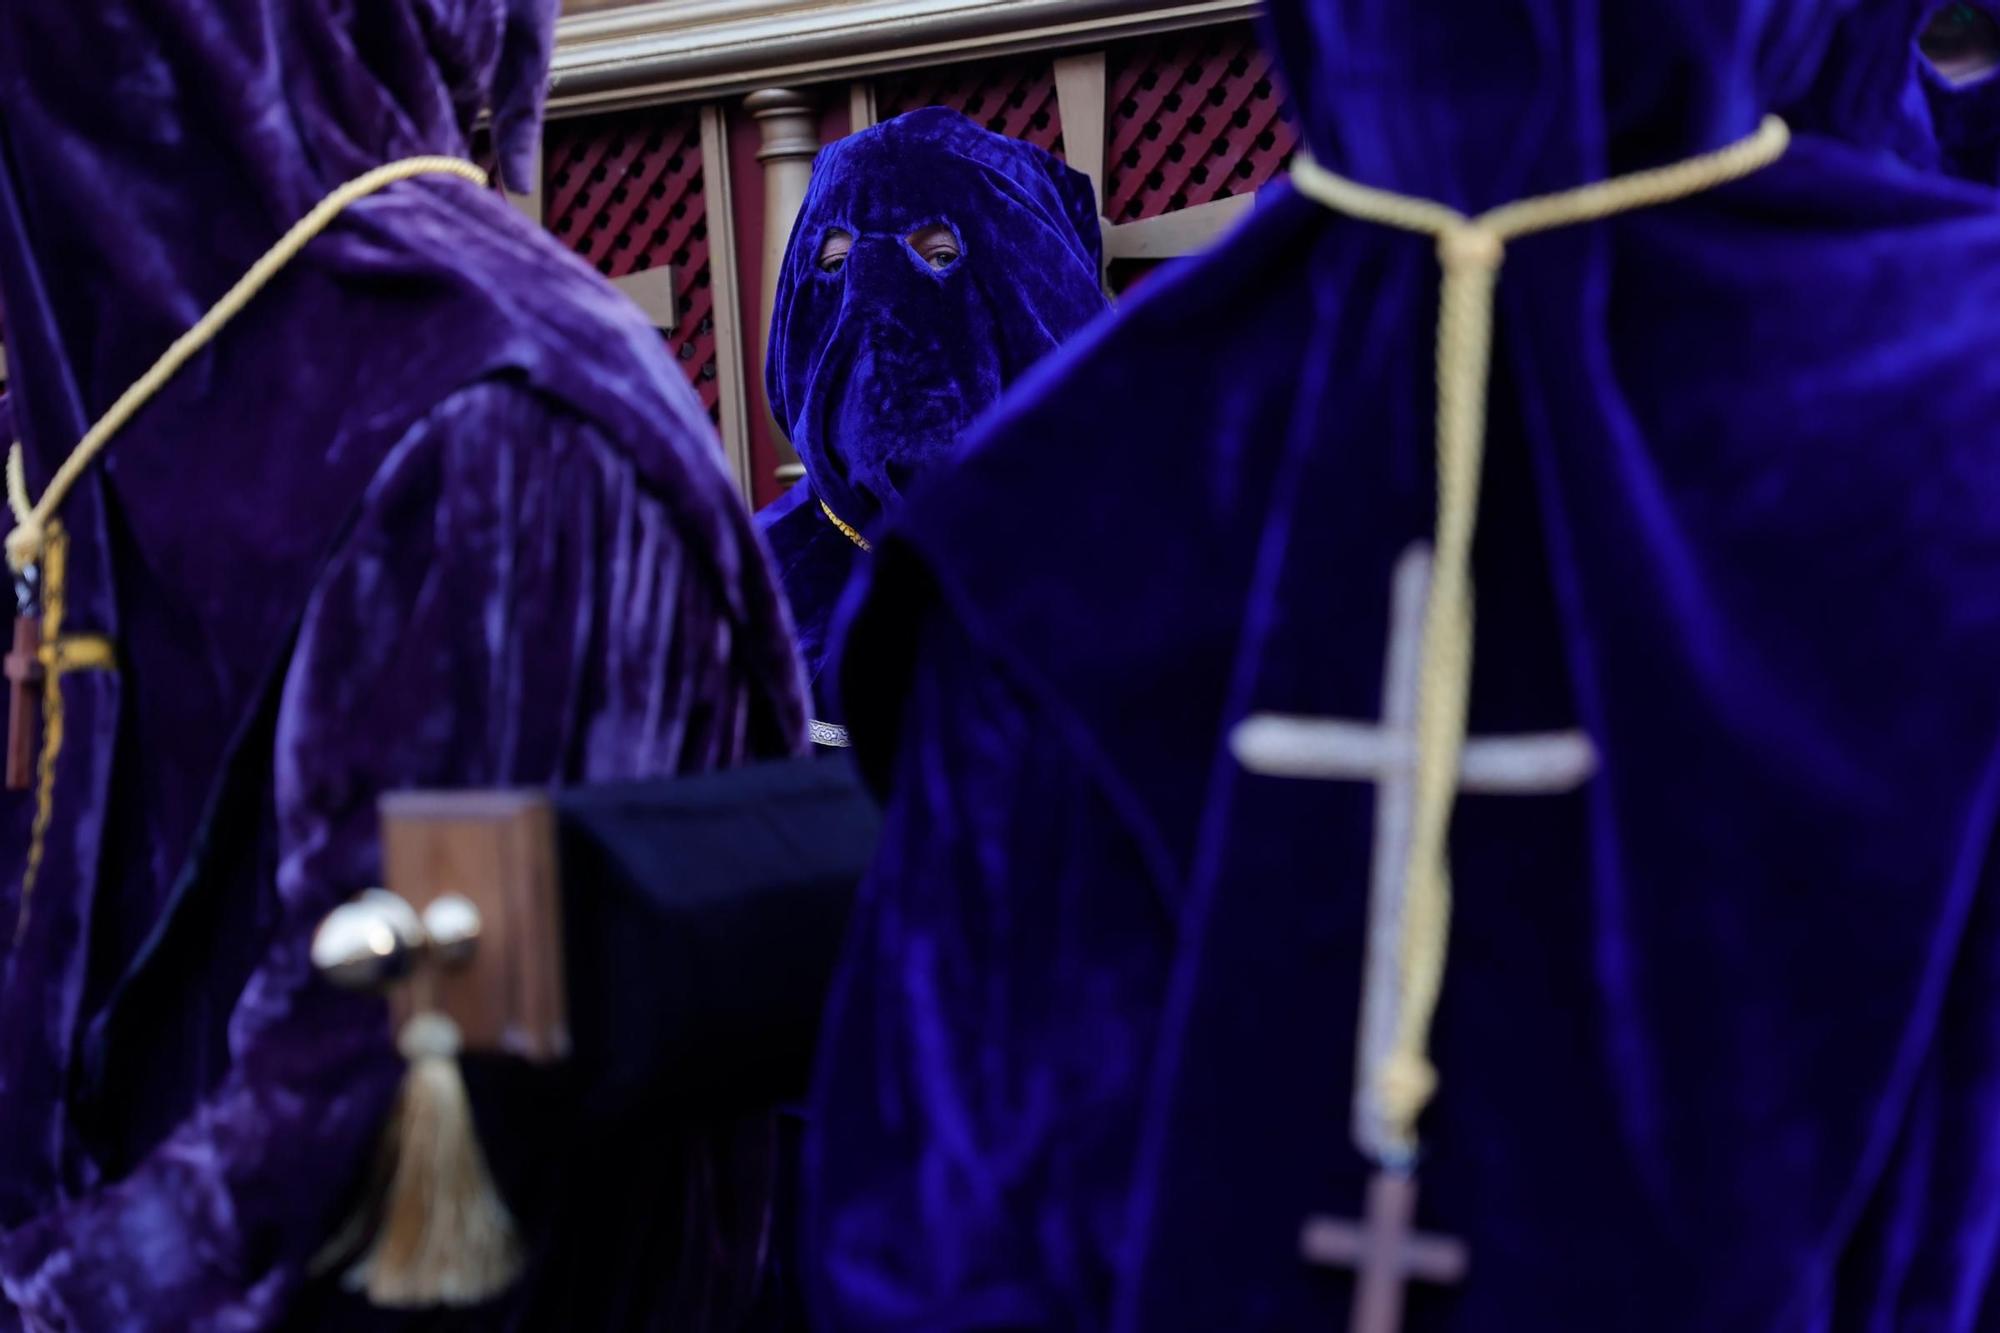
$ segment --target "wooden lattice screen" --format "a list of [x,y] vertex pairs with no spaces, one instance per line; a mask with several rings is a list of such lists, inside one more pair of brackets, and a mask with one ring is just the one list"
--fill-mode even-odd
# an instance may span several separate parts
[[670,265],[674,276],[678,319],[668,335],[670,346],[712,416],[718,413],[717,356],[699,113],[685,105],[558,121],[549,125],[545,141],[545,222],[555,236],[613,279]]
[[[1107,183],[1100,209],[1114,223],[1130,222],[1257,190],[1280,174],[1296,146],[1296,130],[1250,24],[1229,24],[1119,43],[1107,50]],[[877,107],[883,119],[929,105],[949,105],[997,132],[1028,140],[1061,155],[1065,137],[1049,55],[1033,55],[953,65],[885,79],[877,86]]]
[[1025,140],[1061,155],[1063,131],[1051,64],[1046,56],[1027,57],[959,64],[886,79],[877,86],[877,112],[884,119],[929,106],[948,106],[985,125],[991,131]]
[[1269,58],[1259,49],[1251,26],[1237,23],[1112,45],[1107,54],[1107,141],[1104,215],[1115,223],[1131,222],[1257,190],[1281,173],[1295,148],[1297,135],[1274,79]]

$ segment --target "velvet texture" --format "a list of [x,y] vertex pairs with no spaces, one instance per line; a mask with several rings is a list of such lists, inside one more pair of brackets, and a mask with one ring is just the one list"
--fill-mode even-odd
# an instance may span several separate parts
[[[1572,796],[1464,796],[1451,835],[1456,920],[1433,1045],[1442,1091],[1423,1120],[1421,1227],[1467,1240],[1472,1272],[1457,1289],[1414,1288],[1405,1326],[1423,1331],[1990,1329],[2000,1216],[2000,873],[1992,862],[2000,769],[2000,383],[1987,369],[2000,328],[2000,222],[1989,193],[1825,135],[1802,134],[1782,163],[1714,194],[1513,244],[1500,285],[1470,721],[1474,735],[1582,727],[1600,749],[1601,773]],[[1378,718],[1392,566],[1431,530],[1437,258],[1431,241],[1340,218],[1283,189],[1217,253],[1165,280],[1055,358],[976,432],[964,459],[884,529],[858,609],[843,680],[863,767],[890,797],[883,849],[863,891],[822,1046],[807,1169],[815,1311],[834,1329],[1298,1329],[1343,1327],[1352,1280],[1298,1258],[1307,1215],[1357,1216],[1370,1166],[1348,1135],[1375,790],[1245,775],[1224,742],[1251,711]],[[1268,22],[1314,154],[1366,182],[1477,208],[1715,147],[1808,92],[1845,5],[1831,1],[1276,0]]]
[[[785,256],[776,298],[767,366],[769,401],[804,463],[806,478],[759,517],[794,613],[820,719],[840,720],[829,670],[832,614],[861,550],[828,521],[819,502],[864,534],[895,509],[916,481],[952,453],[966,427],[1026,370],[1104,309],[1096,200],[1087,179],[1032,145],[988,132],[955,112],[932,107],[887,121],[823,149]],[[915,232],[940,223],[957,234],[960,256],[942,271],[932,269],[907,242]],[[823,272],[818,261],[827,235],[837,229],[853,238],[853,247],[839,272]]]
[[[31,1326],[100,1329],[266,1328],[281,1320],[372,1150],[397,1069],[381,1009],[318,984],[305,957],[310,930],[329,908],[377,879],[374,798],[395,786],[517,785],[693,772],[797,744],[803,697],[780,597],[694,397],[635,312],[492,194],[460,181],[423,180],[396,186],[345,214],[128,428],[62,508],[72,545],[69,629],[111,636],[120,672],[69,676],[49,852],[31,901],[12,904],[0,1022],[0,1291]],[[38,490],[86,426],[298,216],[344,179],[410,153],[464,153],[472,116],[490,105],[511,168],[530,159],[554,6],[545,0],[109,0],[85,6],[0,4],[0,297],[31,489]],[[646,1255],[587,1272],[551,1229],[524,1295],[485,1326],[555,1305],[567,1279],[653,1307],[690,1306],[729,1263],[754,1271],[759,1223],[735,1249],[693,1227],[716,1268],[687,1274]],[[631,1156],[632,1207],[663,1207],[645,1173],[682,1171],[679,1140]],[[23,848],[9,842],[4,876],[17,900]]]

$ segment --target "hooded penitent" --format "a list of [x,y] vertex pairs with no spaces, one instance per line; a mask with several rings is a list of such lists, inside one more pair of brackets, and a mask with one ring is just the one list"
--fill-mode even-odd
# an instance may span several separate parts
[[[1597,773],[1567,795],[1460,794],[1450,830],[1451,941],[1430,1052],[1442,1079],[1420,1130],[1418,1227],[1465,1241],[1471,1266],[1455,1286],[1412,1282],[1408,1329],[1982,1329],[1995,1323],[2000,1033],[2000,873],[1992,861],[2000,755],[2000,221],[1989,192],[1823,134],[1800,133],[1776,165],[1694,197],[1510,242],[1501,268],[1474,579],[1471,735],[1582,731]],[[825,1028],[808,1171],[815,1296],[829,1328],[1342,1328],[1353,1272],[1301,1259],[1307,1217],[1357,1218],[1372,1165],[1350,1133],[1371,867],[1401,844],[1374,781],[1252,776],[1229,740],[1256,712],[1380,722],[1409,675],[1385,669],[1396,568],[1433,530],[1438,245],[1282,191],[1212,257],[1151,289],[1001,404],[956,466],[880,533],[842,681],[863,765],[889,792],[888,820]],[[1316,160],[1357,181],[1471,211],[1684,158],[1741,139],[1812,84],[1844,0],[1274,0],[1268,26]],[[1351,763],[1393,780],[1400,750],[1382,744]]]
[[[822,152],[786,254],[776,298],[767,371],[770,402],[804,463],[805,479],[759,517],[793,610],[821,721],[839,722],[827,666],[834,610],[866,537],[924,475],[954,452],[965,429],[1013,380],[1103,310],[1097,208],[1088,180],[1032,145],[988,132],[953,111],[937,108],[909,113],[838,142]],[[910,242],[931,226],[952,234],[956,258],[929,263]],[[836,233],[852,242],[843,263],[822,263],[827,238]]]
[[[310,1322],[319,1298],[295,1302],[309,1259],[342,1218],[371,1153],[398,1070],[380,1009],[315,982],[305,948],[314,923],[377,876],[374,797],[389,787],[516,785],[706,768],[793,744],[804,713],[778,594],[692,395],[636,314],[488,190],[429,177],[393,186],[344,213],[121,433],[59,510],[69,552],[63,630],[110,638],[117,668],[61,676],[62,740],[48,789],[0,799],[46,803],[47,843],[25,898],[20,845],[4,848],[7,950],[0,1015],[0,1291],[31,1327],[191,1329]],[[395,158],[465,153],[472,120],[489,107],[505,171],[520,185],[532,156],[554,0],[8,0],[0,5],[0,296],[29,491],[37,495],[87,426],[305,212],[341,183]],[[519,1310],[582,1293],[630,1297],[618,1247],[678,1201],[622,1214],[559,1189]],[[598,1174],[628,1185],[676,1154],[658,1146]],[[565,1266],[570,1244],[618,1269],[609,1279]]]

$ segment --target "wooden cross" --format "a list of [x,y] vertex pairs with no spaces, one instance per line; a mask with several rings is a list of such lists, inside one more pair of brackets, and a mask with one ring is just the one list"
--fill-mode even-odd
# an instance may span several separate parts
[[[1248,717],[1232,734],[1232,751],[1247,770],[1261,775],[1323,781],[1368,781],[1377,785],[1369,922],[1352,1115],[1355,1142],[1375,1162],[1406,1168],[1415,1153],[1406,1128],[1388,1120],[1376,1081],[1396,1048],[1403,1008],[1401,961],[1405,885],[1415,798],[1416,738],[1423,625],[1430,578],[1430,549],[1420,543],[1406,550],[1393,575],[1390,638],[1384,672],[1382,718],[1376,723],[1270,714]],[[1467,1265],[1467,1249],[1455,1240],[1410,1234],[1416,1198],[1415,1180],[1406,1170],[1377,1173],[1370,1186],[1368,1220],[1362,1228],[1322,1218],[1308,1220],[1302,1244],[1307,1261],[1359,1268],[1353,1333],[1393,1333],[1400,1316],[1401,1290],[1408,1277],[1456,1282]],[[1572,790],[1594,774],[1597,758],[1588,737],[1577,731],[1550,734],[1467,738],[1461,756],[1459,788],[1469,793],[1548,794]]]
[[1354,1268],[1357,1276],[1349,1333],[1395,1333],[1400,1328],[1404,1289],[1411,1278],[1437,1284],[1453,1284],[1463,1279],[1468,1266],[1467,1248],[1458,1240],[1413,1231],[1418,1186],[1410,1174],[1378,1170],[1370,1180],[1366,1215],[1359,1224],[1318,1217],[1307,1220],[1300,1238],[1304,1258],[1317,1266]]
[[[103,635],[64,632],[63,591],[65,580],[67,540],[60,523],[51,522],[43,540],[40,564],[21,577],[17,587],[18,606],[11,648],[4,660],[4,674],[10,685],[4,785],[11,790],[32,786],[39,750],[49,739],[38,736],[43,707],[54,702],[60,679],[75,672],[116,672],[115,648]],[[40,618],[29,613],[34,603],[40,602]]]
[[4,673],[9,685],[9,700],[5,782],[6,790],[24,790],[32,784],[45,673],[41,658],[41,625],[38,617],[25,614],[15,617],[12,645],[4,660]]

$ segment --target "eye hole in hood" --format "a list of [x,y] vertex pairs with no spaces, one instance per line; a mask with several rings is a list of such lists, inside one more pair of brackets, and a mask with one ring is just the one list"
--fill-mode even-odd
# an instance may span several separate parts
[[1919,38],[1919,48],[1941,77],[1955,84],[1965,84],[1984,78],[2000,67],[2000,19],[1978,4],[1957,0],[1940,8],[1927,22]]

